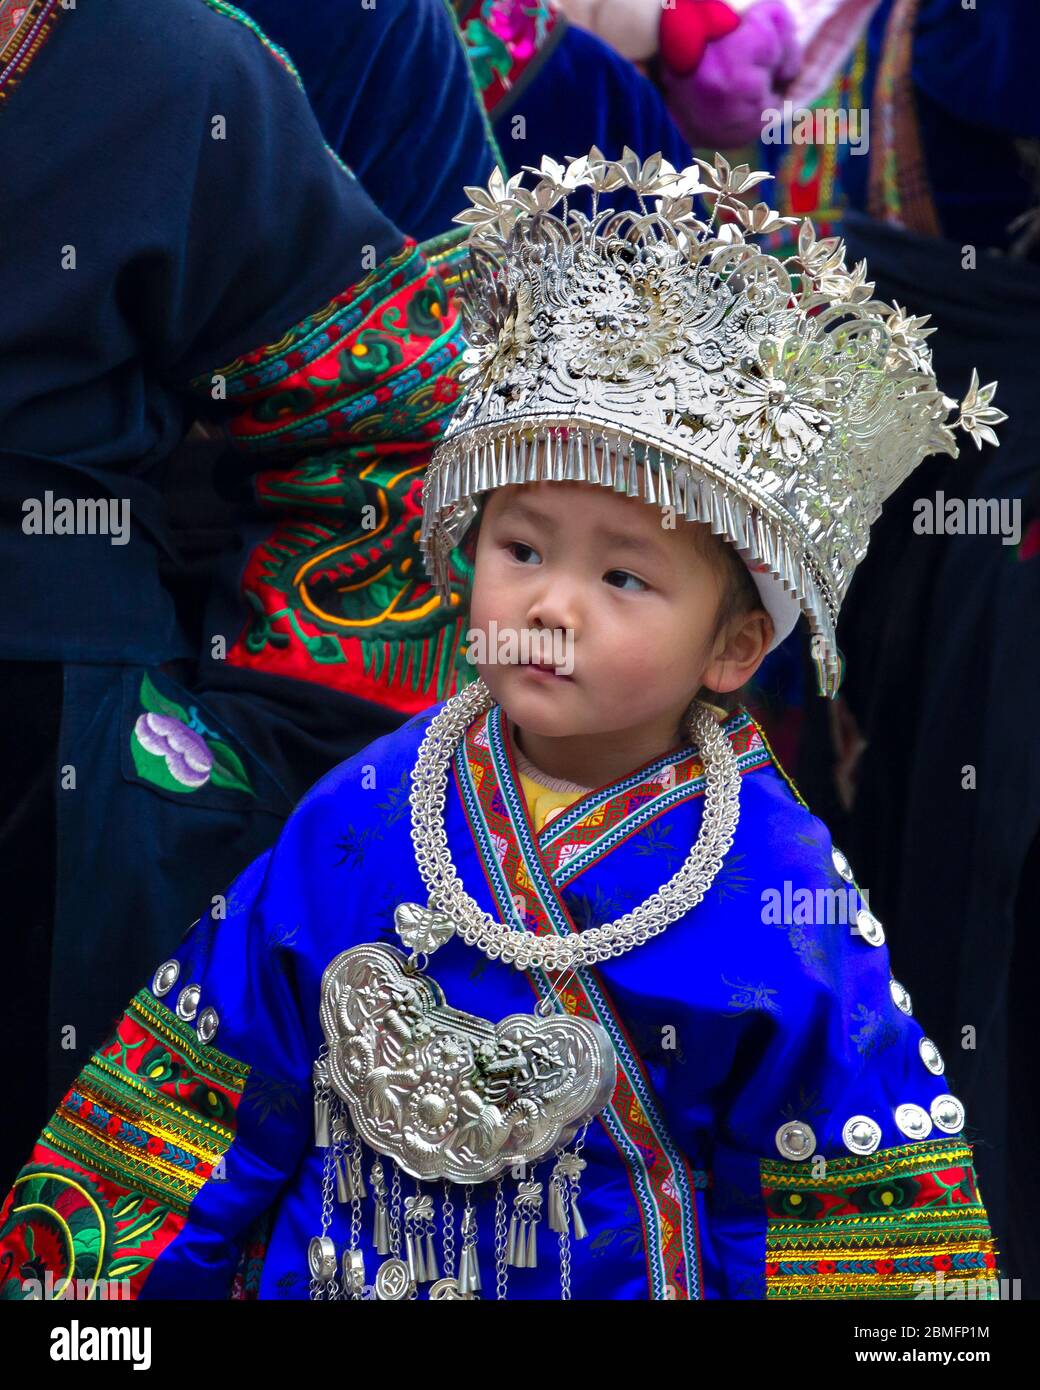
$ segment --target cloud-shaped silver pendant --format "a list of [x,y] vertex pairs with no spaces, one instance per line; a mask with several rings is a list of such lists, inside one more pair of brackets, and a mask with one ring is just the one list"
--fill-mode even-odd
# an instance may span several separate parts
[[519,1162],[533,1163],[572,1138],[580,1127],[606,1105],[614,1090],[617,1061],[608,1035],[598,1023],[568,1015],[513,1014],[496,1023],[450,1007],[435,980],[406,970],[407,958],[393,946],[373,942],[343,951],[324,971],[321,994],[321,1024],[329,1048],[328,1073],[333,1089],[346,1102],[355,1128],[365,1142],[416,1179],[474,1183],[492,1179]]

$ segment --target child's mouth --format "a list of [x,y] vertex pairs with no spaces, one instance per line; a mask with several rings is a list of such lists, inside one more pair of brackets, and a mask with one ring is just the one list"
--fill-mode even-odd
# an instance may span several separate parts
[[520,663],[521,669],[528,671],[544,679],[570,681],[572,677],[559,671],[551,665],[526,662],[528,663]]

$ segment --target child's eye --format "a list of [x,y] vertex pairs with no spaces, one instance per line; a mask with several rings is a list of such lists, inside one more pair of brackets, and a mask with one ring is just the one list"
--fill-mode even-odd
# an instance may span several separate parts
[[625,584],[612,584],[612,576],[620,576],[622,580],[632,580],[634,584],[640,586],[644,589],[648,587],[643,581],[633,574],[620,570],[612,570],[605,575],[605,580],[613,587],[623,588]]
[[[509,542],[506,547],[520,563],[524,564],[528,563],[526,556],[532,556],[538,559],[538,554],[532,547],[521,542]],[[517,551],[521,552],[518,556]]]

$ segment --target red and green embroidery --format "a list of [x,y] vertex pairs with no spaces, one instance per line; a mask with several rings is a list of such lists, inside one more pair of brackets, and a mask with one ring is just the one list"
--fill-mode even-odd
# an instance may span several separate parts
[[250,1069],[212,1047],[200,1044],[194,1030],[143,989],[133,1000],[108,1040],[97,1050],[57,1108],[0,1211],[0,1298],[66,1297],[71,1285],[78,1297],[97,1297],[96,1280],[125,1282],[126,1296],[136,1298],[155,1261],[184,1227],[193,1198],[211,1176],[236,1135],[236,1114]]
[[22,79],[52,31],[57,18],[64,12],[59,0],[0,0],[0,104],[9,97],[13,88]]
[[157,690],[148,676],[143,675],[139,696],[143,711],[137,719],[131,734],[131,752],[138,775],[157,786],[180,793],[191,793],[206,785],[256,795],[248,774],[238,754],[214,731],[206,727],[194,705],[189,711]]
[[476,89],[486,111],[495,115],[506,97],[535,63],[544,56],[552,34],[561,32],[565,21],[547,0],[452,0],[460,35],[465,46]]
[[846,1156],[827,1160],[825,1175],[814,1177],[811,1162],[760,1161],[760,1174],[766,1217],[766,1297],[770,1299],[917,1299],[938,1274],[979,1286],[979,1295],[997,1279],[997,1254],[975,1176],[970,1145],[957,1137],[888,1148],[867,1156]]
[[[219,372],[228,398],[239,407],[230,429],[239,448],[248,452],[278,451],[278,466],[255,475],[255,501],[276,519],[272,531],[247,557],[240,580],[248,618],[226,653],[229,664],[312,682],[414,714],[467,685],[473,674],[462,653],[470,566],[458,554],[451,595],[443,604],[427,579],[418,543],[422,512],[422,479],[432,450],[457,402],[463,345],[460,316],[447,288],[458,273],[458,237],[439,238],[432,267],[412,242],[273,344],[243,356]],[[203,377],[193,384],[209,391],[214,377]]]

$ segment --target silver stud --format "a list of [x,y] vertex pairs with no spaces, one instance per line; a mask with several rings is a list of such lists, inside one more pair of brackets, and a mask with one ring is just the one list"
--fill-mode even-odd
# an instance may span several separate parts
[[180,965],[178,961],[172,959],[165,962],[156,970],[152,984],[152,991],[158,997],[163,997],[171,990],[179,977]]
[[911,1139],[925,1139],[932,1130],[932,1120],[928,1112],[918,1105],[910,1103],[897,1106],[894,1113],[897,1127]]
[[901,983],[893,977],[889,981],[891,995],[894,1003],[901,1011],[908,1015],[912,1015],[912,1004],[910,994]]
[[919,1050],[923,1063],[930,1072],[937,1075],[944,1071],[944,1064],[941,1054],[933,1041],[926,1037],[922,1037],[919,1042]]
[[832,847],[832,862],[835,869],[843,880],[848,883],[852,883],[854,879],[853,871],[845,855],[836,847]]
[[944,1094],[934,1098],[931,1104],[931,1116],[937,1128],[947,1133],[958,1133],[963,1128],[965,1119],[965,1110],[963,1104],[954,1096],[950,1094]]
[[879,1146],[882,1131],[879,1125],[870,1117],[862,1115],[854,1115],[844,1124],[842,1138],[845,1145],[851,1152],[859,1154],[869,1154]]
[[856,918],[856,925],[859,933],[869,945],[877,947],[883,944],[885,940],[885,934],[881,923],[867,908],[861,908],[858,912]]
[[816,1149],[816,1137],[811,1127],[806,1122],[787,1122],[779,1128],[776,1134],[776,1144],[779,1151],[784,1157],[794,1160],[803,1160],[809,1158]]
[[200,1014],[196,1027],[197,1035],[202,1043],[209,1044],[215,1036],[219,1025],[219,1016],[215,1008],[208,1006]]
[[186,1021],[190,1021],[194,1019],[197,1010],[201,989],[200,985],[192,984],[185,987],[178,996],[175,1009],[177,1016]]

